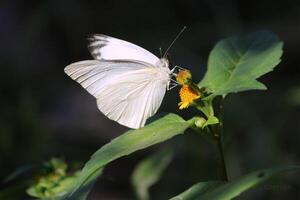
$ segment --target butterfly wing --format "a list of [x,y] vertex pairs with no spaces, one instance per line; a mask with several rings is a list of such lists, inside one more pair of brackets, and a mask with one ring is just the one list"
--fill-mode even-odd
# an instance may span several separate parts
[[121,124],[131,128],[138,128],[143,127],[147,119],[156,113],[160,106],[166,90],[167,85],[169,82],[169,77],[157,67],[151,66],[147,66],[147,63],[131,61],[109,61],[87,60],[74,63],[65,68],[65,72],[73,79],[79,83],[91,94],[96,97],[99,110],[109,118]]
[[101,60],[136,60],[148,63],[154,66],[156,65],[156,64],[159,60],[159,58],[143,48],[129,42],[112,37],[100,34],[94,34],[96,35],[92,35],[89,39],[90,43],[88,46],[88,48],[94,59]]

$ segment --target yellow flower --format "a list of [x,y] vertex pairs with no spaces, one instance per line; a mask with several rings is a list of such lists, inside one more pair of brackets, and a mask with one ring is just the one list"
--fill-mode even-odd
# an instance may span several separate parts
[[181,85],[186,85],[190,83],[192,78],[191,72],[189,70],[185,69],[184,70],[180,70],[176,76],[176,81]]
[[179,109],[183,109],[186,108],[194,102],[194,100],[198,99],[202,96],[197,92],[195,91],[188,85],[183,85],[179,91],[180,97],[181,102],[177,105],[179,105]]

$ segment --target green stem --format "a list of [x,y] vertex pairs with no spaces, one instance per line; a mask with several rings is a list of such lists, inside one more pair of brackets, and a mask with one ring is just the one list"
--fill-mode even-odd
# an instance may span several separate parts
[[[223,139],[222,141],[223,135],[223,115],[224,111],[223,100],[225,100],[221,97],[219,104],[218,116],[216,117],[219,119],[219,123],[214,125],[209,125],[208,128],[211,137],[209,137],[213,140],[217,147],[219,156],[220,164],[220,169],[221,179],[224,181],[228,181],[228,177],[225,159],[223,147]],[[205,115],[208,120],[210,116],[215,116],[215,114],[213,104],[213,99],[209,99],[211,100],[199,102],[199,105],[197,105],[197,108]]]
[[218,117],[220,122],[217,125],[216,132],[215,137],[216,135],[217,144],[217,148],[219,153],[220,161],[220,166],[221,176],[222,180],[227,181],[228,181],[228,177],[226,165],[223,147],[223,123],[224,105],[224,100],[223,98],[220,100]]
[[217,147],[219,155],[220,163],[220,167],[221,179],[224,181],[228,181],[228,177],[226,165],[224,153],[223,149],[223,145],[221,137],[221,135],[219,135],[216,137],[217,141]]

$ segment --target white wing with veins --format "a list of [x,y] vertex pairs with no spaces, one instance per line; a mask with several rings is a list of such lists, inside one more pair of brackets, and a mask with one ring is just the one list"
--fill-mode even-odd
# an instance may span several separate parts
[[68,65],[65,69],[65,71],[71,78],[79,83],[90,93],[97,99],[97,103],[99,110],[109,118],[121,124],[131,128],[138,128],[143,127],[147,119],[156,113],[161,104],[168,84],[170,80],[169,75],[158,67],[145,62],[120,60],[111,61],[97,60],[85,60]]
[[156,66],[156,64],[159,60],[159,58],[150,52],[141,47],[138,46],[132,43],[119,39],[101,34],[96,34],[88,38],[90,42],[88,46],[88,48],[94,59],[101,60],[135,60],[145,62],[150,64],[154,66]]

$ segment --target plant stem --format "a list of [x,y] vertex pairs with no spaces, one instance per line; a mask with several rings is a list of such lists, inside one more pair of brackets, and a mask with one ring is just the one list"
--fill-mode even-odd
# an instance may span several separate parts
[[224,181],[228,181],[228,177],[226,165],[224,153],[223,149],[223,145],[221,137],[221,135],[218,135],[217,140],[217,147],[219,155],[220,163],[220,167],[221,179]]
[[219,110],[218,117],[220,122],[216,125],[217,127],[213,130],[215,130],[214,135],[216,139],[218,152],[219,154],[220,165],[221,179],[224,181],[228,181],[228,177],[226,165],[224,153],[223,146],[223,119],[224,109],[223,98],[222,98],[219,105]]
[[[217,115],[219,122],[218,124],[213,124],[208,126],[207,129],[209,133],[207,138],[215,144],[217,148],[219,157],[220,169],[221,180],[224,181],[228,181],[228,176],[227,172],[225,159],[223,147],[223,139],[222,141],[223,135],[223,123],[224,105],[223,107],[224,100],[222,96],[221,98],[218,105],[219,105]],[[211,99],[207,101],[203,101],[198,104],[197,109],[198,109],[205,115],[207,120],[212,116],[215,116],[214,108],[213,103],[213,99]],[[192,120],[193,124],[195,120],[193,117]]]

